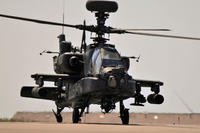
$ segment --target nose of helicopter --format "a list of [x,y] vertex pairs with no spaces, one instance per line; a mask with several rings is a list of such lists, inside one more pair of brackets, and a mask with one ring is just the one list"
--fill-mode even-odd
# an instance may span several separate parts
[[108,88],[114,91],[115,89],[118,93],[120,90],[120,93],[124,92],[128,92],[127,91],[131,93],[132,94],[134,94],[135,87],[135,83],[131,76],[130,76],[125,72],[124,68],[112,68],[114,69],[110,69],[110,71],[107,71],[106,75],[107,75],[106,77]]

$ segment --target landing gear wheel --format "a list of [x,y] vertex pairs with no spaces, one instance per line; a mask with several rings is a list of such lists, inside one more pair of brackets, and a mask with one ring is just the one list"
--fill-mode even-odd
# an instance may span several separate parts
[[72,119],[73,123],[78,123],[80,120],[79,109],[78,108],[74,108],[72,116]]
[[120,108],[120,117],[122,121],[122,124],[127,125],[129,124],[129,109],[125,108],[122,100],[119,102]]
[[129,109],[124,109],[121,113],[121,117],[120,115],[122,122],[122,124],[127,125],[129,124]]
[[61,115],[62,114],[57,114],[56,117],[56,119],[58,123],[62,123],[63,119]]
[[55,112],[52,108],[53,113],[55,116],[56,120],[58,123],[62,123],[63,119],[61,113],[61,111],[65,108],[61,108],[57,107],[57,112]]

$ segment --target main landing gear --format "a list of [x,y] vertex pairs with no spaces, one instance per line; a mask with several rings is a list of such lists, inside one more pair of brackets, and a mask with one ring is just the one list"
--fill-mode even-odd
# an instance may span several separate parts
[[74,108],[72,116],[72,121],[73,123],[77,123],[82,120],[81,119],[80,116],[81,118],[84,112],[85,108],[80,108],[80,112],[78,107],[77,106],[76,108]]
[[127,125],[129,124],[129,109],[125,108],[122,100],[119,102],[120,106],[120,116],[122,123],[122,124]]
[[[72,116],[72,122],[75,123],[79,123],[77,122],[81,121],[80,116],[81,118],[84,112],[85,108],[78,108],[74,108]],[[53,110],[52,110],[55,116],[56,120],[58,123],[62,123],[63,119],[61,113],[64,108],[61,108],[57,107],[57,112],[56,112]],[[78,110],[80,109],[80,111]]]
[[56,112],[53,110],[52,110],[58,123],[62,123],[63,119],[61,113],[64,108],[61,108],[57,107],[57,112]]
[[74,108],[72,116],[72,122],[74,123],[78,123],[81,119],[80,120],[79,109],[78,108]]
[[[120,119],[121,117],[122,124],[127,125],[129,124],[129,109],[125,108],[125,107],[122,100],[119,102],[120,106]],[[72,116],[72,122],[75,123],[79,123],[81,120],[81,118],[84,112],[85,108],[81,108],[75,107],[77,108],[74,108]],[[58,123],[60,123],[64,120],[63,119],[61,115],[61,113],[64,108],[61,108],[57,107],[57,112],[56,112],[53,110],[52,110]]]

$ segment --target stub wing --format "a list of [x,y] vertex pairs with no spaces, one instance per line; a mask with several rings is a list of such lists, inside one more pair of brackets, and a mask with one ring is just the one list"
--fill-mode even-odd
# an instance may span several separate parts
[[163,82],[159,81],[143,80],[139,79],[135,79],[137,85],[140,85],[140,87],[152,87],[150,88],[157,86],[162,86],[165,84]]
[[79,80],[80,79],[81,79],[80,75],[75,75],[59,74],[40,74],[36,73],[36,74],[31,75],[32,79],[33,77],[36,82],[36,84],[40,86],[41,88],[44,84],[44,82],[54,82],[57,87],[58,85],[58,87],[64,82],[73,83]]
[[164,98],[163,96],[159,94],[160,90],[160,86],[163,86],[164,83],[160,81],[156,81],[146,80],[135,79],[136,84],[136,88],[135,103],[131,104],[134,105],[143,105],[139,103],[145,103],[146,101],[146,100],[142,94],[139,92],[141,92],[141,88],[144,87],[150,87],[152,92],[154,93],[147,96],[147,101],[151,104],[162,104],[164,102]]
[[[21,96],[24,97],[35,98],[42,99],[51,100],[55,101],[59,99],[65,99],[66,94],[62,88],[64,84],[69,83],[73,83],[79,80],[80,78],[80,76],[78,76],[72,75],[74,76],[63,74],[34,74],[30,76],[36,81],[37,86],[23,86],[21,89]],[[44,87],[44,82],[54,82],[55,87]]]
[[80,76],[73,75],[73,76],[65,74],[41,74],[37,73],[30,76],[35,79],[37,81],[39,79],[43,79],[43,81],[52,81],[52,82],[56,81],[60,79],[67,81],[74,80],[79,80],[80,78]]

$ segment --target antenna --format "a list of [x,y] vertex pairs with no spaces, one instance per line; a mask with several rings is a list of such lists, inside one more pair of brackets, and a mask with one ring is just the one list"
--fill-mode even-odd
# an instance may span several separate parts
[[[62,18],[63,20],[63,25],[65,21],[65,0],[63,0],[63,14]],[[64,26],[62,26],[62,34],[64,34]]]

